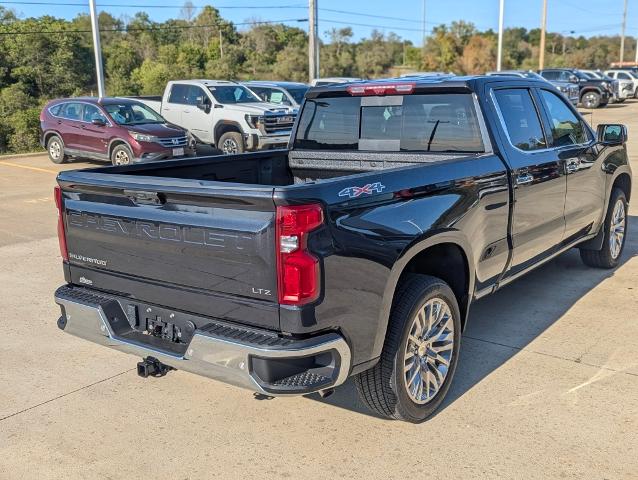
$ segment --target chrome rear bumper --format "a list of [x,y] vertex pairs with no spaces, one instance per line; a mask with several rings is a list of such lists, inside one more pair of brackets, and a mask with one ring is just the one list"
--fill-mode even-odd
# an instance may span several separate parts
[[122,298],[86,289],[63,286],[55,292],[55,301],[61,307],[62,315],[58,321],[59,327],[66,332],[89,341],[140,357],[153,357],[166,365],[271,396],[286,395],[300,395],[329,389],[343,383],[348,376],[351,356],[349,346],[341,336],[335,333],[328,333],[302,340],[278,336],[270,331],[239,327],[235,325],[213,320],[197,329],[189,343],[183,346],[183,352],[173,352],[147,343],[144,339],[156,340],[132,329],[121,306]]

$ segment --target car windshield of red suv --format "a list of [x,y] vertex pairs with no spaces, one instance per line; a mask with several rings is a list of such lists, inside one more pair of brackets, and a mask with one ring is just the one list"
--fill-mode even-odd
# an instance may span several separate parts
[[119,104],[110,104],[104,105],[104,108],[115,122],[120,125],[131,125],[150,124],[165,123],[165,120],[158,114],[149,108],[141,104],[127,103],[123,103]]

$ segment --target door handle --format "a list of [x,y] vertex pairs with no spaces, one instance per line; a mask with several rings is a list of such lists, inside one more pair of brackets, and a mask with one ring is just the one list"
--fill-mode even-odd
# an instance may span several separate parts
[[517,176],[516,179],[516,184],[519,185],[524,185],[531,184],[534,180],[534,178],[532,174],[526,173],[527,174],[522,174]]
[[566,163],[566,169],[567,173],[573,173],[577,171],[579,169],[580,163],[578,160],[573,160]]

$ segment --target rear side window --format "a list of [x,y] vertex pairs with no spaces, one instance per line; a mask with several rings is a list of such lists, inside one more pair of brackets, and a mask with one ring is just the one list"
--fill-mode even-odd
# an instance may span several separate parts
[[59,116],[61,108],[62,108],[62,104],[59,104],[51,106],[48,110],[54,116]]
[[549,80],[557,80],[559,76],[559,72],[553,71],[545,71],[541,72],[542,77]]
[[587,143],[588,139],[583,123],[579,119],[560,97],[552,92],[545,90],[541,90],[541,96],[551,122],[551,132],[554,146],[561,146]]
[[513,145],[522,150],[528,151],[547,148],[547,144],[543,132],[538,114],[528,89],[502,89],[494,91],[498,108],[503,119],[504,125],[510,141]]
[[295,147],[300,148],[346,149],[396,151],[445,152],[484,152],[484,146],[472,97],[468,94],[429,94],[425,95],[409,95],[401,97],[351,97],[308,99],[300,120]]
[[61,108],[58,115],[66,119],[73,120],[80,120],[82,112],[82,103],[65,103]]

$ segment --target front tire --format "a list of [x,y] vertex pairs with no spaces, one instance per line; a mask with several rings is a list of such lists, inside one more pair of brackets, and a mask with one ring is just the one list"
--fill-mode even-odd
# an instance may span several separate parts
[[355,376],[355,382],[360,398],[372,410],[382,416],[416,423],[424,421],[435,412],[447,394],[458,362],[461,334],[460,312],[456,298],[449,286],[441,279],[424,275],[413,275],[399,287],[399,295],[394,301],[384,347],[379,361],[374,367]]
[[581,98],[581,102],[584,108],[593,109],[597,108],[601,106],[601,95],[594,91],[590,91],[583,94]]
[[111,153],[111,160],[113,165],[119,166],[128,165],[132,163],[133,155],[129,147],[123,144],[120,144],[115,147]]
[[67,162],[68,158],[64,153],[64,145],[60,137],[55,134],[48,139],[47,144],[47,148],[48,156],[51,161],[56,164],[62,164]]
[[604,228],[603,244],[601,250],[592,250],[580,249],[580,255],[583,262],[590,267],[609,269],[614,268],[619,264],[619,260],[625,245],[625,235],[627,227],[627,202],[625,194],[622,190],[615,188],[612,192],[605,220],[601,228]]
[[243,153],[245,149],[242,133],[231,131],[223,134],[218,141],[217,148],[225,154],[236,154]]

